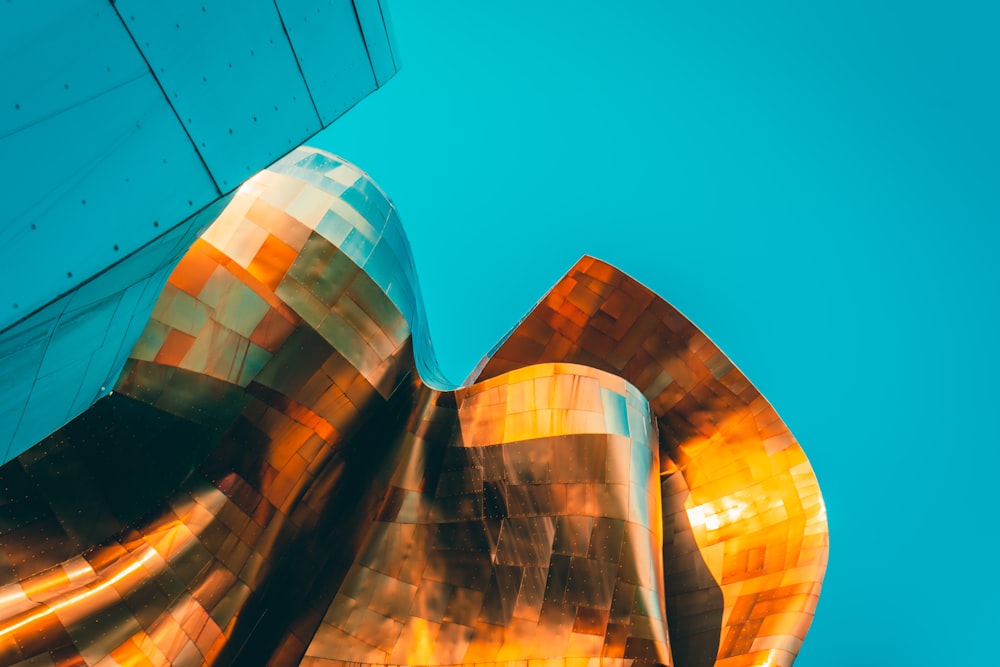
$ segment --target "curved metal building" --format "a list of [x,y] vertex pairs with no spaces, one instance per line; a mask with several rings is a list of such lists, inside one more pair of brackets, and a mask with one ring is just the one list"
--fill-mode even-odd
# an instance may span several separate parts
[[5,206],[0,231],[0,459],[6,462],[86,408],[113,385],[173,265],[245,180],[306,140],[393,76],[399,64],[388,16],[376,0],[223,0],[152,3],[129,0],[68,0],[57,5],[16,0],[0,4],[0,179]]
[[791,665],[811,622],[827,561],[827,525],[822,497],[806,456],[769,403],[701,331],[663,300],[615,268],[588,256],[579,261],[480,365],[470,386],[450,388],[438,378],[407,242],[391,202],[363,173],[324,152],[300,148],[247,182],[171,274],[112,391],[74,420],[1,468],[0,664],[51,665],[501,665],[578,667]]

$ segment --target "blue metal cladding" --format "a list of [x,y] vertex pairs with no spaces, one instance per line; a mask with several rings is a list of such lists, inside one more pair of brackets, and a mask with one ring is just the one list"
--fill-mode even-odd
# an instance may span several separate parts
[[[240,0],[188,3],[151,3],[138,0],[118,0],[118,11],[221,191],[227,192],[322,128],[274,2],[247,2]],[[214,46],[221,41],[226,51],[216,54]]]
[[391,32],[387,29],[381,4],[377,0],[373,2],[355,3],[358,19],[368,45],[372,67],[379,85],[383,85],[398,69],[393,58],[394,47],[392,43],[393,38]]
[[0,110],[0,170],[5,206],[0,225],[0,330],[16,322],[151,241],[220,195],[140,54],[109,3],[82,0],[61,4],[58,12],[42,10],[44,3],[11,3],[0,6]]
[[[279,10],[303,75],[308,85],[313,101],[323,123],[328,124],[366,96],[377,84],[353,3],[349,0],[339,0],[321,6],[310,0],[277,0],[276,4]],[[328,39],[335,32],[337,39]]]
[[231,197],[227,195],[206,208],[193,220],[194,224],[177,227],[74,291],[57,299],[32,315],[7,329],[0,337],[0,453],[5,461],[17,455],[86,409],[112,386],[147,321],[163,286],[177,262],[205,226],[211,223]]
[[280,158],[380,86],[396,71],[386,14],[377,0],[318,2],[306,0],[225,0],[149,3],[132,0],[70,0],[54,5],[15,0],[0,5],[0,192],[6,205],[0,223],[0,462],[8,460],[89,406],[116,375],[148,317],[161,283],[223,201],[248,177]]

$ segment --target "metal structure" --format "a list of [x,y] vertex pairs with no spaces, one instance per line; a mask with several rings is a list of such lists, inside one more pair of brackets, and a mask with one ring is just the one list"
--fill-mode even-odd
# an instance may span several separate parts
[[482,363],[469,387],[447,387],[439,377],[426,331],[410,251],[392,204],[363,173],[322,151],[299,149],[247,182],[173,271],[113,390],[74,421],[0,468],[0,665],[521,665],[576,667],[652,664],[693,667],[791,664],[811,622],[828,555],[824,501],[807,459],[772,407],[705,335],[664,301],[615,268],[584,257]]
[[0,5],[0,185],[5,204],[0,233],[0,462],[9,460],[87,408],[113,385],[170,271],[200,232],[218,215],[233,191],[245,180],[303,142],[388,80],[399,67],[390,24],[378,0],[174,0],[160,4],[127,0],[66,0],[56,4],[10,0]]

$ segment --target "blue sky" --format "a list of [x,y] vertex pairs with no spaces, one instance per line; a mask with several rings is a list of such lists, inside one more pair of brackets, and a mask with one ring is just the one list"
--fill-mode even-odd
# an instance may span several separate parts
[[842,2],[635,2],[615,8],[599,2],[391,3],[403,67],[397,76],[311,143],[344,156],[369,172],[397,204],[412,244],[438,356],[448,377],[460,381],[495,341],[585,252],[611,262],[651,287],[699,325],[768,397],[801,441],[819,476],[828,508],[832,544],[830,565],[816,620],[796,666],[970,664],[985,657],[998,617],[996,481],[998,467],[996,329],[1000,203],[1000,8],[996,3]]

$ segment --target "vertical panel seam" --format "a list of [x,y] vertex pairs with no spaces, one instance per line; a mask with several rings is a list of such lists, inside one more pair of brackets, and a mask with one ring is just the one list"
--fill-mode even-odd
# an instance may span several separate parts
[[383,29],[386,35],[386,41],[391,61],[392,59],[394,73],[398,73],[399,69],[397,64],[392,44],[392,40],[390,38],[388,26],[385,20],[384,12],[381,4],[381,0],[376,0],[379,10],[380,18],[382,22]]
[[273,0],[273,5],[278,16],[280,25],[288,43],[292,54],[293,59],[299,72],[317,118],[320,128],[324,128],[324,121],[312,93],[308,80],[305,75],[295,49],[294,44],[288,31],[280,9],[277,0]]
[[222,196],[224,193],[197,145],[170,99],[168,94],[135,37],[124,20],[116,3],[112,2],[112,6],[122,25],[147,67],[179,124],[182,128],[190,143],[209,176],[216,190],[217,196]]
[[367,38],[363,27],[361,23],[357,8],[357,0],[352,0],[351,5],[363,43],[365,48],[366,54],[372,74],[376,89],[380,88],[381,84],[379,82],[377,73],[375,71],[374,64],[372,60],[371,51],[369,47]]

